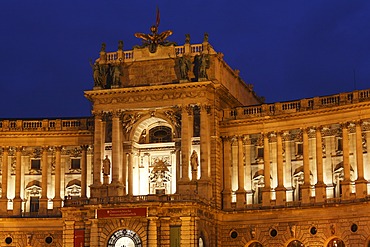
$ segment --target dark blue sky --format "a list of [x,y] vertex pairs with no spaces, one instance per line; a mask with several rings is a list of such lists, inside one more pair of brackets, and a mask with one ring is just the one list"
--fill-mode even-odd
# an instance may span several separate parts
[[202,43],[204,31],[209,33],[209,40],[215,50],[224,53],[226,62],[233,68],[241,70],[241,76],[247,83],[254,84],[254,88],[258,95],[266,97],[266,102],[286,101],[351,91],[355,89],[370,88],[370,1],[362,0],[257,0],[224,1],[220,0],[154,1],[91,0],[87,1],[66,0],[62,1],[28,0],[9,0],[0,2],[0,105],[0,118],[24,118],[89,116],[91,108],[90,103],[83,97],[83,91],[91,89],[93,85],[92,74],[89,59],[97,59],[102,41],[107,43],[107,51],[116,51],[118,40],[124,40],[124,50],[131,50],[132,46],[142,42],[132,35],[136,32],[149,32],[149,27],[155,23],[155,14],[156,6],[160,7],[161,19],[159,31],[170,29],[175,33],[168,39],[182,45],[187,32],[191,35],[191,43]]

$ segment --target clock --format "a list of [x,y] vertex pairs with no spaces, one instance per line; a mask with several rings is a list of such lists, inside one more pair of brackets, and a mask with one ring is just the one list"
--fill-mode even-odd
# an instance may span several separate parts
[[113,233],[110,238],[109,238],[107,247],[142,247],[142,242],[139,236],[133,231],[126,229],[122,229]]

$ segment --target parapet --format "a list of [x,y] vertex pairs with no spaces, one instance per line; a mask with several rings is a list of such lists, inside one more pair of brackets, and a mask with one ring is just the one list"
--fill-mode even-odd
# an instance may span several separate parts
[[263,102],[262,98],[258,97],[254,91],[252,85],[248,85],[240,78],[238,70],[233,70],[223,59],[223,54],[215,51],[211,44],[208,41],[208,35],[206,35],[202,44],[190,44],[190,36],[186,35],[185,44],[180,46],[170,42],[163,44],[156,44],[155,50],[149,45],[140,46],[136,46],[131,50],[123,51],[123,42],[119,40],[118,50],[114,52],[106,52],[104,43],[101,50],[99,58],[93,63],[94,90],[116,89],[120,88],[141,87],[164,85],[169,84],[192,83],[209,81],[215,84],[220,84],[243,105],[259,104]]

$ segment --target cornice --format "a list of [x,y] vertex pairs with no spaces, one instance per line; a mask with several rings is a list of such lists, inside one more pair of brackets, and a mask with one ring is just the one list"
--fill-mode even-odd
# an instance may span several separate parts
[[65,133],[61,132],[55,133],[56,132],[51,133],[46,131],[44,132],[36,132],[38,133],[32,132],[20,132],[14,133],[16,132],[11,133],[7,132],[0,132],[0,138],[15,138],[28,137],[26,138],[33,137],[66,137],[73,136],[71,137],[80,136],[93,136],[93,132],[91,131],[87,131],[73,132]]
[[[220,127],[230,127],[243,125],[264,123],[263,124],[275,122],[299,119],[311,117],[327,115],[330,114],[352,112],[357,112],[358,109],[363,108],[370,108],[370,102],[361,102],[359,103],[349,104],[347,105],[324,108],[314,110],[310,110],[299,112],[289,113],[276,115],[272,115],[253,117],[248,117],[240,119],[228,119],[220,121]],[[333,123],[337,122],[342,119],[333,119]],[[355,120],[360,120],[362,114],[358,113],[359,119]],[[370,117],[365,117],[365,119],[369,118]]]
[[202,82],[192,82],[173,84],[175,83],[167,84],[149,86],[129,87],[120,88],[116,89],[90,90],[84,92],[86,97],[89,99],[95,98],[101,96],[108,96],[126,94],[145,92],[151,92],[171,90],[188,89],[192,89],[206,87],[210,85],[214,85],[212,81],[206,81]]

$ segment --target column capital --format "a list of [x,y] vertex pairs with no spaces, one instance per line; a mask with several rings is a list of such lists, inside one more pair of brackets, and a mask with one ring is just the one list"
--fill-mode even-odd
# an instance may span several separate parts
[[339,123],[340,128],[344,129],[348,129],[349,125],[350,127],[350,122],[343,122]]
[[182,113],[186,113],[190,116],[194,115],[193,114],[194,106],[192,105],[184,105],[186,106],[182,106]]
[[91,112],[95,119],[97,119],[102,120],[104,113],[103,111],[98,111],[94,110]]
[[10,147],[8,146],[4,146],[3,148],[2,146],[2,151],[5,152],[9,152],[10,151]]
[[110,113],[113,119],[114,118],[120,118],[118,119],[122,118],[122,116],[124,112],[120,110],[114,110]]
[[82,145],[80,146],[83,151],[87,151],[87,150],[89,147],[89,145],[85,144],[86,145]]
[[362,127],[363,121],[364,120],[356,120],[352,122],[356,125],[354,126],[358,126]]
[[201,111],[203,111],[207,113],[208,114],[212,113],[211,112],[212,107],[211,106],[210,104],[201,104],[199,107]]
[[316,131],[316,132],[319,131],[320,132],[325,128],[321,125],[317,126],[312,126],[312,129]]

